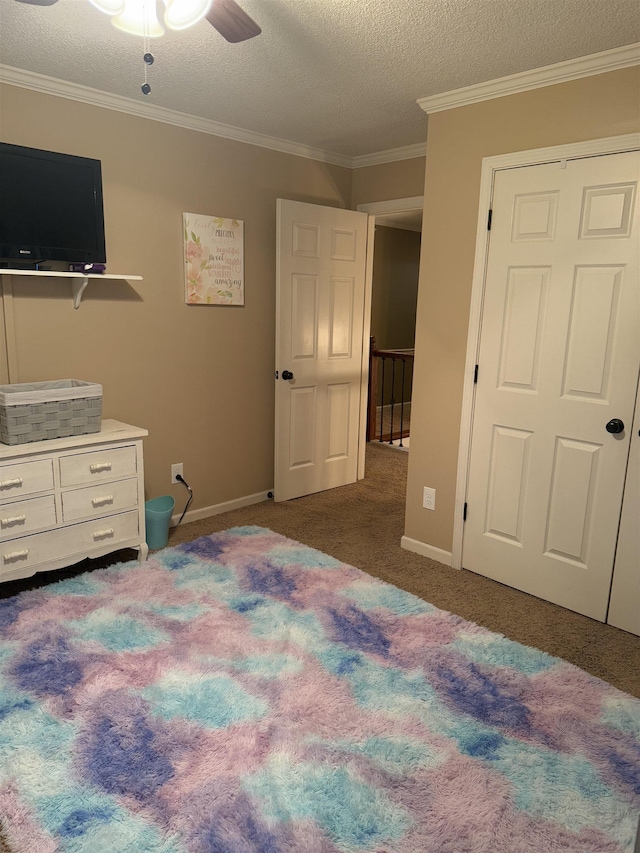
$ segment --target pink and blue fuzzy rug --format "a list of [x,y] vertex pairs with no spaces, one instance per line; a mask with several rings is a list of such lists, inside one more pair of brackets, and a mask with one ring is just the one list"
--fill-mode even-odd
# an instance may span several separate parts
[[625,853],[632,850],[640,802],[640,703],[569,664],[480,628],[319,552],[259,527],[240,527],[156,553],[145,564],[125,563],[0,601],[0,835],[12,853],[486,853]]

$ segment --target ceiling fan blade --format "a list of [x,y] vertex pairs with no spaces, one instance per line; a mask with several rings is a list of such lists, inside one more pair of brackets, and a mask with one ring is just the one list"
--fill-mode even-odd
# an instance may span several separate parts
[[18,0],[16,1],[32,5],[45,6],[50,6],[56,3],[58,0]]
[[234,0],[215,0],[205,17],[212,25],[228,42],[235,43],[252,38],[260,34],[262,30],[240,7]]

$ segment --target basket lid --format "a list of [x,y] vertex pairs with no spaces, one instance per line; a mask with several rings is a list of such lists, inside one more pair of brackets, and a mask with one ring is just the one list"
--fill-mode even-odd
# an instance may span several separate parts
[[6,406],[25,405],[34,405],[52,401],[72,400],[72,399],[102,396],[102,385],[82,380],[72,379],[64,379],[30,383],[18,383],[6,385],[0,385],[0,405]]

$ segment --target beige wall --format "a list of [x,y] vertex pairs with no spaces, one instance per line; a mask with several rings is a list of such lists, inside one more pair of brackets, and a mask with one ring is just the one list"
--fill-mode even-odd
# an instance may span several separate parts
[[378,165],[353,169],[351,206],[354,210],[361,204],[419,196],[423,194],[424,187],[425,157],[420,157]]
[[417,232],[395,228],[376,226],[374,249],[371,326],[371,334],[375,336],[378,348],[406,348],[414,345],[421,235]]
[[[375,231],[371,311],[371,335],[375,337],[377,349],[394,349],[410,348],[414,346],[421,236],[419,232],[376,225]],[[378,376],[377,389],[377,403],[389,404],[392,394],[398,402],[411,400],[412,364],[408,364],[403,373],[399,362],[396,371],[391,372],[391,364],[387,363],[385,371],[384,401],[382,394],[382,378]],[[378,360],[377,370],[382,371],[382,365]]]
[[[104,415],[144,427],[151,433],[145,441],[146,497],[172,492],[181,505],[185,490],[170,486],[170,464],[183,461],[185,477],[195,491],[194,509],[265,491],[273,486],[275,257],[275,206],[278,197],[349,208],[352,178],[350,170],[14,87],[2,89],[0,135],[3,141],[102,159],[108,264],[110,272],[143,275],[142,283],[92,282],[78,311],[73,311],[68,281],[21,278],[11,301],[15,330],[18,373],[11,381],[32,381],[69,377],[98,381],[104,385]],[[182,211],[239,218],[245,222],[245,307],[186,306],[183,297]]]
[[[412,427],[405,535],[413,539],[450,552],[452,543],[456,471],[467,333],[478,211],[482,158],[495,155],[640,131],[640,68],[634,67],[430,115],[424,196],[423,247],[418,300],[416,335],[416,359],[412,409]],[[422,509],[422,486],[431,486],[437,489],[436,512]]]

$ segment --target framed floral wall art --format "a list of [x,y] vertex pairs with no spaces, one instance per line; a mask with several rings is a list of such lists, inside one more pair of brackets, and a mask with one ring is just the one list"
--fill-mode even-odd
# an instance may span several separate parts
[[244,305],[244,223],[240,220],[183,212],[184,237],[185,299],[189,305]]

